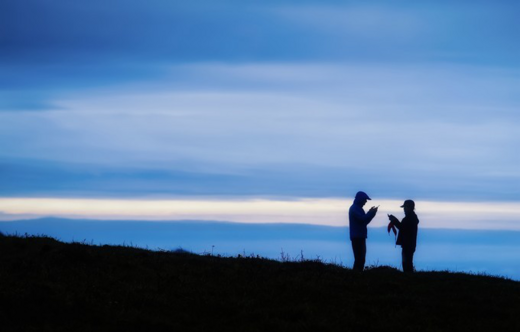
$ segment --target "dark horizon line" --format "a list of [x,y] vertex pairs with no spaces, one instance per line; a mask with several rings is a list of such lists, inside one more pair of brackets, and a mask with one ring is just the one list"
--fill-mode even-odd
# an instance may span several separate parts
[[[325,225],[304,223],[270,222],[260,223],[262,222],[246,222],[219,220],[201,219],[183,219],[161,220],[129,219],[101,219],[79,218],[69,218],[49,216],[43,217],[0,221],[0,226],[2,223],[35,222],[49,221],[52,222],[75,222],[114,223],[131,223],[135,224],[139,223],[156,224],[163,224],[167,225],[176,224],[198,224],[225,225],[248,226],[280,226],[303,227],[312,227],[336,229],[347,229],[349,228],[348,224],[340,226],[332,225]],[[468,232],[511,232],[520,233],[520,230],[508,229],[482,229],[460,228],[446,228],[424,227],[420,229],[427,230],[450,231],[456,232],[461,231]],[[386,226],[369,227],[369,229],[386,229]]]

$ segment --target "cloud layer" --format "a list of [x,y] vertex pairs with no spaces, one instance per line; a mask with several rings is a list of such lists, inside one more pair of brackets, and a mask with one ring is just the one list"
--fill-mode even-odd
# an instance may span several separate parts
[[[151,191],[155,181],[157,192],[178,194],[180,186],[192,186],[192,193],[207,194],[216,193],[309,196],[346,196],[360,187],[378,191],[389,198],[404,192],[422,197],[437,199],[455,196],[459,199],[512,200],[518,197],[519,179],[517,145],[519,141],[518,115],[520,78],[514,72],[490,68],[451,66],[364,65],[286,64],[193,64],[165,68],[162,79],[64,94],[52,101],[56,110],[0,113],[4,164],[6,184],[21,174],[20,167],[36,175],[50,194],[62,182],[57,175],[63,168],[70,184],[97,177],[104,180],[98,189],[105,194],[117,193],[118,179],[121,187],[141,193]],[[7,184],[3,195],[13,193]],[[203,185],[210,177],[218,182]],[[23,181],[12,185],[23,189]],[[171,185],[171,191],[166,190],[161,185]]]
[[519,202],[520,198],[519,144],[520,60],[518,5],[515,1],[415,1],[358,3],[338,1],[187,1],[92,1],[82,5],[63,0],[41,2],[5,0],[0,5],[0,171],[1,197],[63,197],[119,198],[199,196],[285,198],[350,197],[361,188],[378,197],[399,200],[406,198],[439,201]]

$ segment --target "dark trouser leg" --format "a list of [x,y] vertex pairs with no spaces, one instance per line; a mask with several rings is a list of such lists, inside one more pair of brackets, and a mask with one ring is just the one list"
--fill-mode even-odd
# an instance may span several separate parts
[[355,239],[351,239],[353,252],[354,254],[354,262],[353,269],[357,271],[363,271],[365,263],[366,251],[366,239],[364,238],[353,238]]
[[403,271],[406,272],[412,272],[414,271],[413,262],[413,257],[415,250],[415,248],[402,248],[402,259]]

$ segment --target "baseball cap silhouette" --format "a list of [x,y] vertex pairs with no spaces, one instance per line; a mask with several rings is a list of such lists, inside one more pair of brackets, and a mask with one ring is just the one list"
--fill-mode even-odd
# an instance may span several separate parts
[[412,208],[413,210],[415,207],[415,202],[412,200],[405,200],[402,206],[401,206],[402,208],[406,206],[408,206]]

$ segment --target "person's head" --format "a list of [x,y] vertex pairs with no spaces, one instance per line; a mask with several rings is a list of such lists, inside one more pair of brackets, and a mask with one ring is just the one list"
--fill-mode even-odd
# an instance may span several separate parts
[[361,191],[360,191],[356,193],[355,199],[355,203],[361,206],[364,206],[368,200],[372,200],[371,199],[365,192]]
[[409,214],[409,213],[414,211],[415,207],[415,202],[412,200],[405,200],[402,206],[401,206],[404,210],[405,214]]

